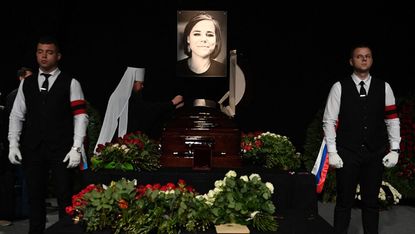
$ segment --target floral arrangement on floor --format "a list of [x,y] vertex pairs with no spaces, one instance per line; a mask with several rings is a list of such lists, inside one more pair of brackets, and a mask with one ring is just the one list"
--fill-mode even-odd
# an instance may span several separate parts
[[158,145],[145,134],[138,131],[137,132],[129,133],[121,138],[117,138],[114,142],[108,142],[104,145],[100,144],[97,148],[97,153],[91,157],[91,166],[92,170],[107,169],[114,169],[126,171],[137,170],[154,171],[161,167],[160,160],[161,153]]
[[266,132],[264,133],[258,132],[254,133],[242,134],[241,139],[241,147],[242,159],[248,163],[256,165],[261,165],[267,168],[275,168],[285,170],[295,170],[301,167],[301,163],[300,154],[296,152],[295,148],[291,141],[286,136],[282,136],[274,133]]
[[[391,206],[394,205],[398,204],[402,196],[398,191],[397,189],[392,186],[389,182],[382,181],[382,182],[378,197],[380,204],[382,208],[386,209]],[[356,193],[355,198],[360,201],[361,201],[360,187],[359,183],[356,189]]]
[[150,185],[151,184],[137,186],[137,181],[122,179],[115,182],[113,181],[110,186],[100,185],[89,185],[79,193],[72,197],[72,206],[66,207],[66,212],[73,217],[74,222],[83,224],[88,232],[96,231],[106,229],[111,229],[116,233],[124,232],[129,233],[149,233],[153,230],[157,230],[158,233],[179,233],[180,228],[189,231],[203,230],[209,225],[209,215],[208,205],[201,200],[195,198],[195,192],[193,188],[186,186],[185,181],[180,180],[177,185],[170,183],[163,185],[158,184]]
[[275,210],[275,206],[271,200],[271,196],[274,191],[273,185],[269,182],[263,183],[260,176],[257,174],[251,174],[249,177],[245,175],[238,178],[236,172],[231,170],[225,176],[223,180],[219,180],[215,182],[215,188],[203,196],[207,203],[211,206],[211,210],[213,215],[213,222],[217,224],[234,223],[246,225],[251,225],[255,228],[261,231],[276,231],[278,227],[277,223],[273,216]]
[[207,230],[211,225],[232,222],[249,225],[263,231],[275,231],[278,226],[273,216],[275,208],[270,199],[274,189],[272,183],[263,183],[257,174],[237,178],[235,171],[229,171],[223,180],[215,182],[215,188],[206,194],[200,195],[183,180],[179,180],[178,184],[168,183],[164,185],[158,184],[137,185],[135,180],[122,179],[112,183],[108,186],[102,185],[90,185],[72,197],[72,205],[66,208],[66,212],[71,215],[75,223],[83,224],[87,232],[110,229],[115,233],[160,233],[175,234],[184,231],[193,232]]
[[137,190],[135,205],[136,205],[136,212],[126,225],[132,225],[124,230],[130,233],[149,233],[154,230],[157,230],[157,233],[164,233],[173,234],[180,233],[180,230],[185,230],[189,232],[194,232],[200,230],[207,230],[210,224],[210,213],[208,205],[201,199],[196,199],[196,191],[191,187],[186,185],[185,180],[179,180],[178,184],[168,183],[163,186],[159,184],[139,186]]

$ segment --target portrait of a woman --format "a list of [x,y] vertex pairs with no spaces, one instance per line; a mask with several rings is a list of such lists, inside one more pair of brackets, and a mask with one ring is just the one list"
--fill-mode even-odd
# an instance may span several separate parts
[[[226,43],[223,42],[221,27],[218,21],[212,15],[205,12],[198,12],[188,21],[184,28],[181,39],[181,46],[186,57],[184,58],[178,58],[177,66],[176,68],[178,76],[189,77],[222,77],[226,76],[226,50],[223,57],[222,50],[226,49]],[[222,53],[222,61],[217,57]]]

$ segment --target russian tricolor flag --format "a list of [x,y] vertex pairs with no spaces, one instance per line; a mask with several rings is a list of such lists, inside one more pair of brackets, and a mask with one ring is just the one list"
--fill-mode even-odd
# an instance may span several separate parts
[[88,169],[88,165],[87,161],[86,152],[84,146],[82,146],[81,149],[81,163],[79,165],[79,169],[82,171]]
[[326,143],[324,137],[321,146],[319,152],[313,168],[311,172],[311,173],[315,175],[316,182],[317,186],[316,187],[317,193],[321,193],[323,189],[324,184],[327,174],[329,167],[329,162]]

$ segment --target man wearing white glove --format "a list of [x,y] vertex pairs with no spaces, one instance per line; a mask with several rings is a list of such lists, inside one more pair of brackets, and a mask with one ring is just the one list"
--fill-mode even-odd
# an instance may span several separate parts
[[81,153],[80,148],[76,147],[72,147],[68,154],[65,157],[63,161],[63,163],[69,162],[67,168],[73,168],[79,165],[81,160]]
[[74,168],[81,164],[81,147],[85,136],[88,119],[86,112],[86,104],[80,83],[75,79],[61,71],[57,66],[61,56],[57,42],[54,38],[44,37],[38,41],[36,54],[39,70],[30,78],[21,81],[12,110],[10,114],[9,131],[8,137],[10,142],[9,159],[12,164],[23,164],[27,182],[30,206],[29,217],[29,233],[44,233],[46,218],[46,210],[45,201],[47,194],[49,171],[51,173],[59,208],[59,219],[70,221],[70,217],[65,212],[65,207],[71,204]]
[[330,167],[338,168],[342,168],[343,166],[343,162],[341,158],[337,153],[338,152],[333,152],[329,153],[331,152],[328,153],[329,159],[329,163]]
[[336,169],[336,180],[337,194],[334,215],[334,225],[335,233],[347,234],[356,191],[357,184],[360,184],[362,200],[362,225],[365,233],[378,233],[379,217],[378,196],[381,184],[384,167],[392,167],[396,165],[399,157],[400,133],[400,125],[394,95],[390,86],[387,82],[372,77],[369,72],[373,62],[371,49],[366,45],[356,45],[352,50],[349,62],[353,69],[352,75],[335,83],[330,90],[323,117],[323,126],[329,159],[329,165]]
[[392,149],[383,159],[382,161],[384,166],[387,168],[391,168],[395,166],[398,162],[399,156],[399,152],[401,152],[397,149]]
[[18,147],[14,147],[14,146],[9,148],[9,160],[11,163],[16,165],[21,164],[22,158],[21,153]]

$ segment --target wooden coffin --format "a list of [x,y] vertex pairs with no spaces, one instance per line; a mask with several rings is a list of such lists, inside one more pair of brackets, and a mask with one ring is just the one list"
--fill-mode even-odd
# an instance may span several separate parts
[[161,163],[163,167],[191,167],[196,170],[208,170],[215,167],[230,168],[236,168],[241,167],[240,146],[240,137],[241,133],[233,119],[224,114],[216,108],[200,106],[194,106],[190,108],[183,108],[178,110],[172,120],[168,122],[162,133],[161,142],[162,155],[161,158]]

